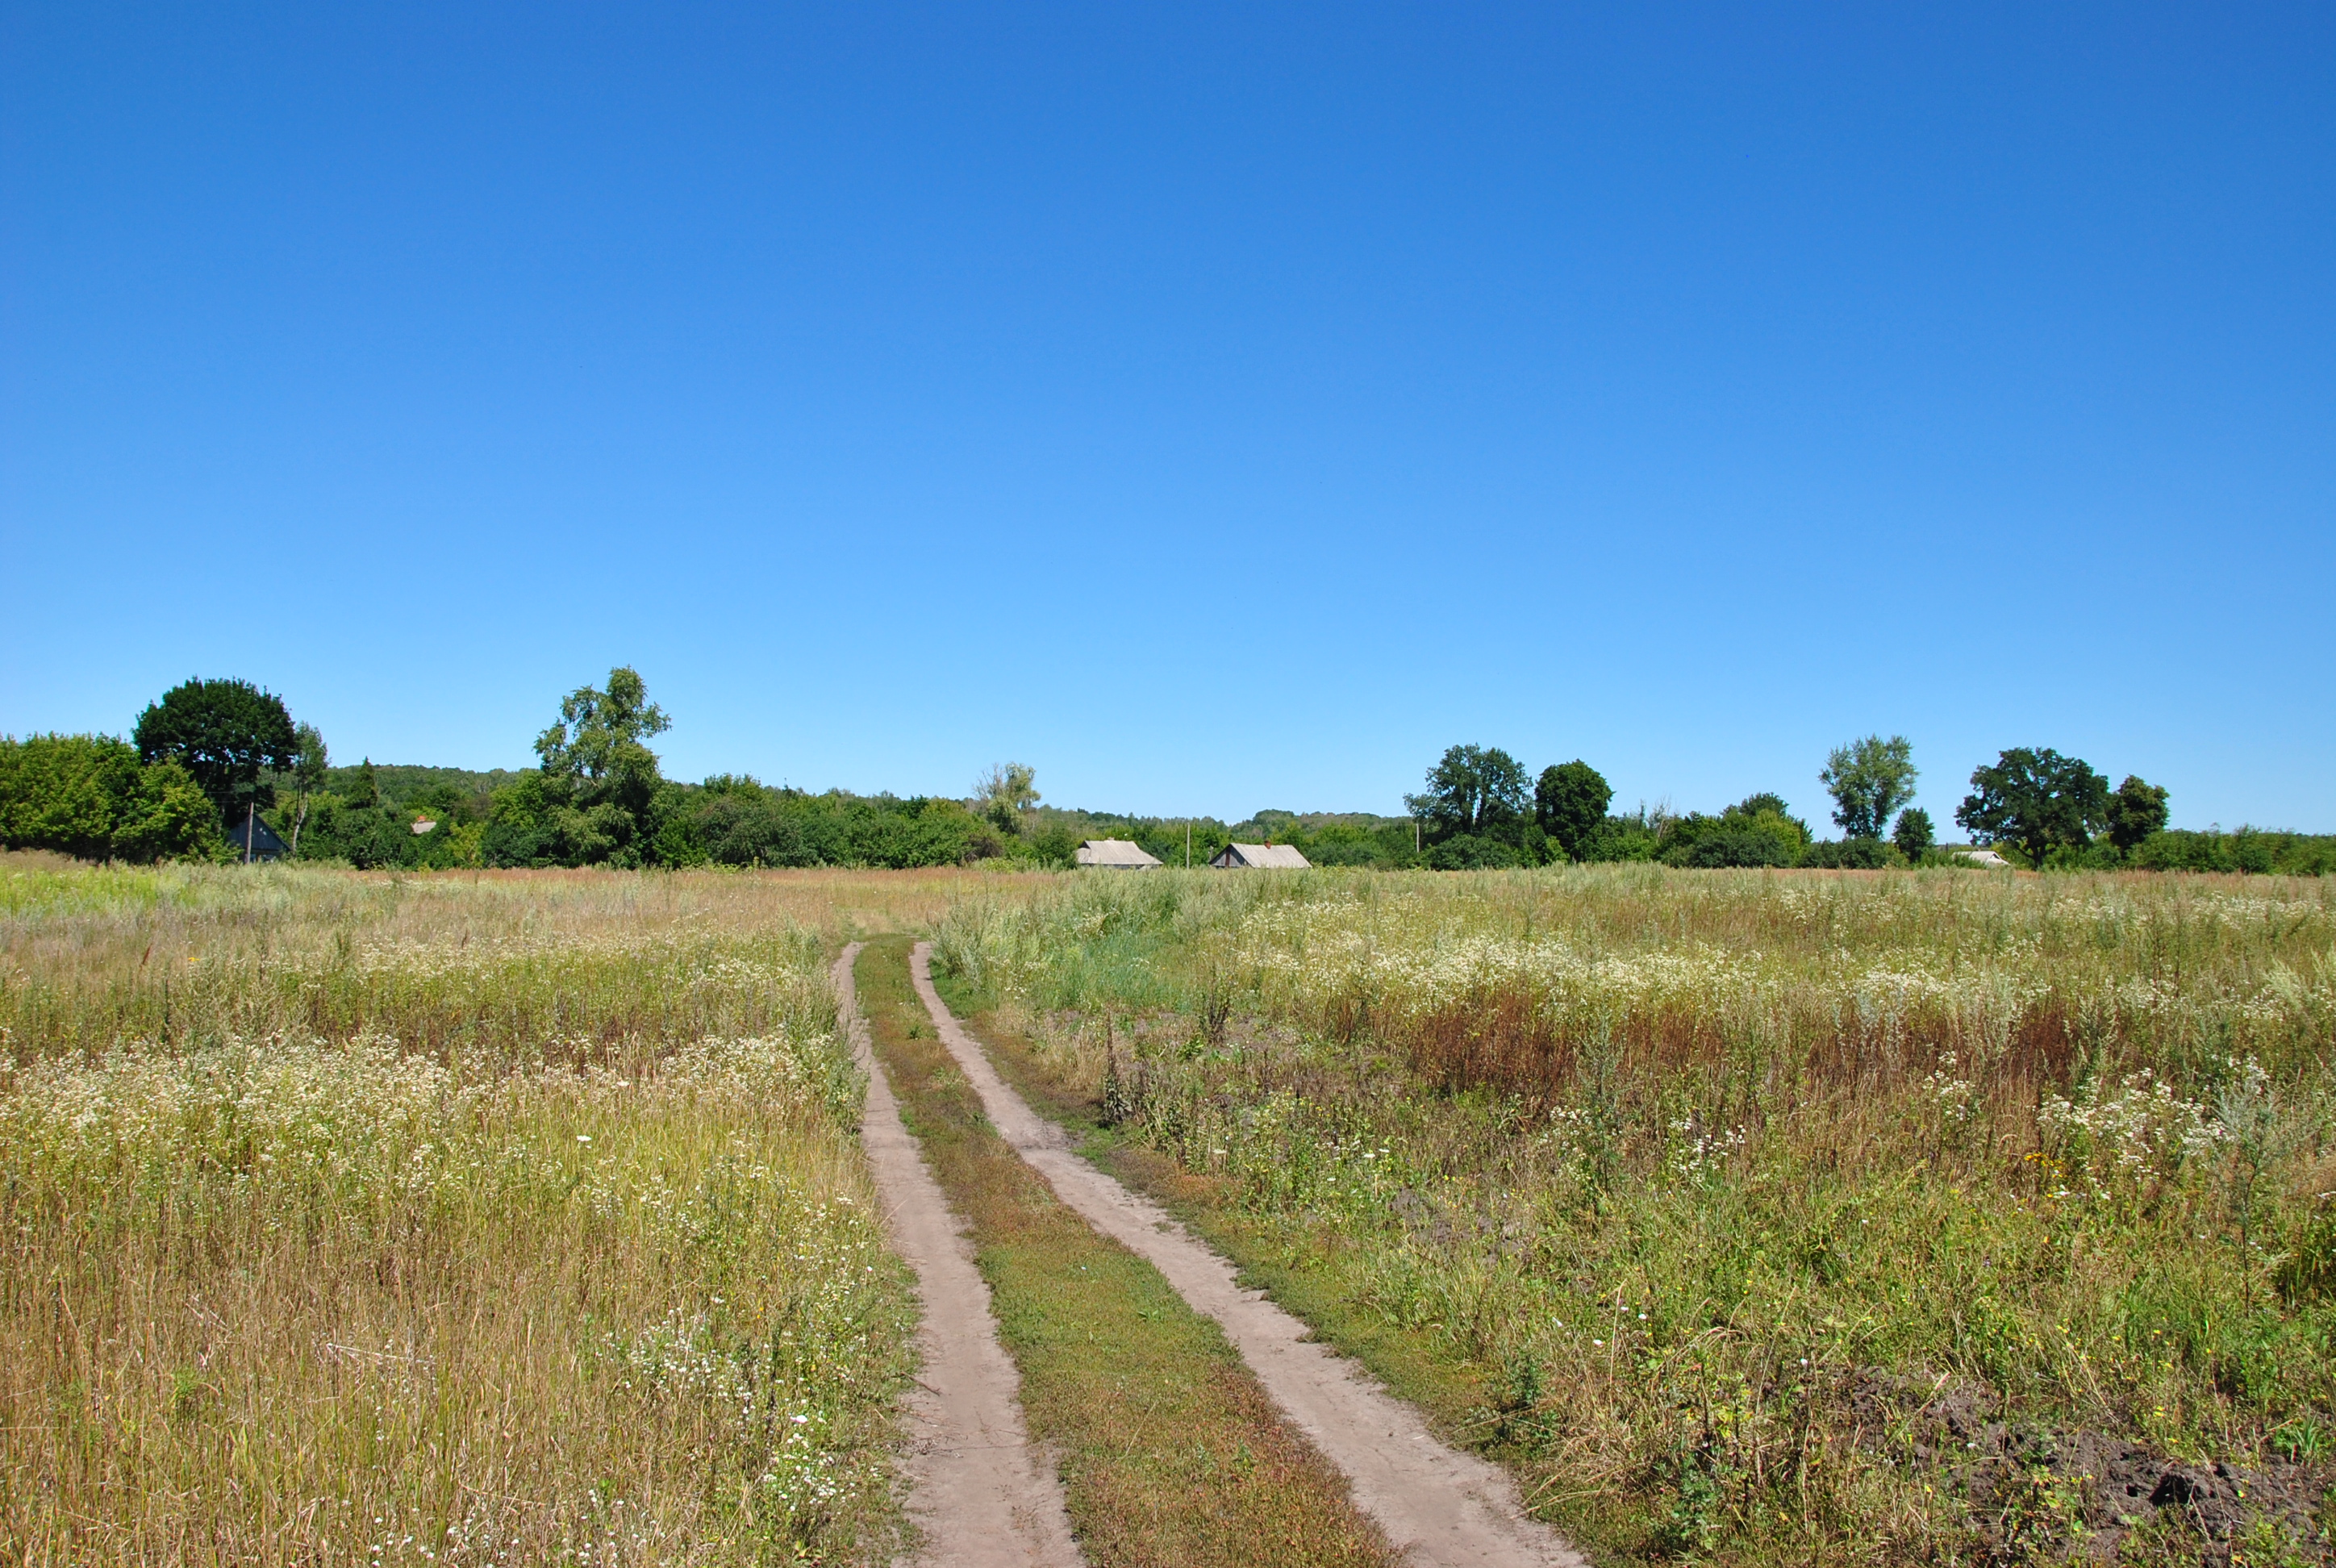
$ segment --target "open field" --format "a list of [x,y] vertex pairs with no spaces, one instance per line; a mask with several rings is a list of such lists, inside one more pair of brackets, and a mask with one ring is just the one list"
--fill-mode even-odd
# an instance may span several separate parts
[[[11,1562],[687,1562],[881,1561],[902,1533],[895,1460],[916,1310],[852,1135],[862,1096],[821,969],[848,935],[931,930],[946,989],[1033,1102],[1090,1133],[1093,1155],[1169,1203],[1290,1308],[1424,1407],[1446,1437],[1512,1466],[1538,1513],[1607,1561],[2012,1563],[2086,1551],[2130,1562],[2324,1563],[2336,1407],[2336,889],[2269,878],[1697,872],[1634,866],[1481,874],[365,873],[267,868],[104,870],[16,854],[0,862],[0,1539]],[[976,1232],[1034,1436],[1054,1444],[1090,1561],[1372,1561],[1380,1549],[1215,1333],[1143,1265],[1062,1211],[991,1134],[917,1011],[896,938],[862,955],[869,1015],[925,1154]]]
[[1617,1555],[1755,1563],[2039,1560],[2078,1547],[2135,1561],[2321,1561],[2336,1412],[2335,903],[2327,882],[2183,878],[1706,873],[1604,868],[1469,877],[1098,876],[1027,902],[963,900],[940,924],[938,952],[1025,1081],[1121,1145],[1112,1163],[1171,1201],[1297,1310],[1439,1415],[1446,1431],[1512,1463],[1545,1514],[1579,1541]]
[[0,1535],[10,1561],[706,1563],[856,1559],[880,1551],[898,1522],[889,1481],[894,1394],[908,1371],[912,1305],[879,1229],[854,1140],[861,1085],[838,1038],[822,963],[835,925],[915,920],[939,906],[947,876],[649,877],[588,873],[408,878],[269,869],[102,871],[11,855],[0,878]]

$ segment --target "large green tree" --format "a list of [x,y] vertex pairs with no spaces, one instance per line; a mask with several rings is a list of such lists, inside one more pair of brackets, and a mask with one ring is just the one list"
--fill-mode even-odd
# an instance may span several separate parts
[[248,808],[269,809],[275,795],[264,774],[290,767],[298,751],[295,726],[281,699],[245,680],[193,678],[174,687],[141,714],[132,737],[143,762],[175,761],[182,765],[213,803],[222,822],[240,819]]
[[1406,807],[1420,819],[1431,842],[1464,835],[1483,836],[1523,821],[1527,808],[1529,784],[1525,769],[1503,749],[1460,744],[1448,748],[1437,765],[1427,773],[1426,792],[1406,797]]
[[1569,859],[1581,860],[1593,833],[1602,824],[1612,798],[1612,788],[1599,772],[1580,759],[1545,768],[1535,785],[1533,808],[1535,820],[1548,839],[1561,846]]
[[1893,843],[1911,863],[1916,862],[1933,846],[1934,828],[1929,813],[1922,807],[1909,807],[1900,813],[1893,835]]
[[2109,792],[2106,779],[2080,759],[2064,756],[2050,748],[2010,748],[2000,753],[1997,763],[1977,768],[1971,775],[1971,790],[1956,811],[1955,820],[1982,843],[2007,842],[2017,844],[2033,866],[2041,867],[2054,848],[2083,848],[2109,823]]
[[579,687],[562,700],[560,718],[534,742],[541,765],[501,794],[484,841],[486,857],[496,864],[602,864],[634,866],[653,862],[660,800],[670,792],[647,739],[670,727],[667,715],[648,699],[639,673],[622,666],[610,671],[605,689]]
[[1836,803],[1832,820],[1853,839],[1880,839],[1893,813],[1912,800],[1920,773],[1911,760],[1911,743],[1902,735],[1884,739],[1874,734],[1833,749],[1819,777]]
[[2128,853],[2154,833],[2165,829],[2169,819],[2167,789],[2149,784],[2136,775],[2127,774],[2109,802],[2108,836],[2120,852]]
[[1035,769],[1025,764],[1009,762],[994,765],[986,775],[976,781],[976,795],[980,813],[1004,833],[1020,833],[1029,813],[1042,799],[1035,785]]

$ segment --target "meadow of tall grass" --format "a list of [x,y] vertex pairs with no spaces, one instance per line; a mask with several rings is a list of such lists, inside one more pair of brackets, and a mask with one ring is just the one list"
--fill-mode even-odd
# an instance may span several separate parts
[[892,1400],[911,1368],[912,1300],[886,1246],[852,1132],[862,1086],[839,1037],[822,960],[834,925],[911,920],[939,905],[945,877],[555,874],[404,877],[271,868],[98,869],[18,854],[0,861],[0,1544],[23,1563],[739,1563],[871,1560],[895,1537]]
[[2336,1394],[2336,887],[2321,880],[1983,873],[1710,872],[1603,867],[1458,876],[1152,874],[1070,881],[1031,900],[961,899],[938,925],[939,961],[1058,1078],[1085,1084],[1119,1137],[1173,1156],[1212,1233],[1362,1347],[1388,1333],[1465,1381],[1446,1425],[1515,1465],[1546,1515],[1610,1553],[1735,1562],[2027,1562],[2078,1550],[2132,1561],[2323,1561]]

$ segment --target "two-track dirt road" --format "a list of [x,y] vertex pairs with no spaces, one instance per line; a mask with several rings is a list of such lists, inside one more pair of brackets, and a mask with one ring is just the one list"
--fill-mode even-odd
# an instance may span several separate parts
[[923,1539],[912,1562],[939,1568],[1076,1568],[1079,1563],[1056,1475],[1027,1443],[1018,1398],[1018,1374],[998,1339],[988,1290],[958,1222],[905,1128],[856,1005],[852,967],[861,944],[847,946],[832,971],[843,1021],[869,1083],[861,1134],[895,1247],[916,1273],[922,1311],[920,1382],[910,1401],[909,1511]]
[[[1071,1153],[1067,1134],[1034,1112],[998,1075],[980,1047],[949,1011],[931,985],[929,946],[919,942],[911,953],[912,980],[943,1044],[972,1086],[997,1133],[1088,1223],[1151,1262],[1194,1310],[1216,1320],[1286,1417],[1348,1481],[1354,1500],[1407,1562],[1446,1568],[1586,1568],[1586,1560],[1521,1509],[1512,1480],[1494,1465],[1445,1446],[1428,1430],[1419,1413],[1309,1338],[1306,1325],[1237,1281],[1233,1267],[1157,1207]],[[1017,1398],[1018,1375],[998,1339],[987,1290],[958,1221],[905,1128],[856,1005],[852,967],[861,948],[853,943],[836,962],[833,979],[857,1058],[870,1076],[862,1136],[896,1247],[918,1274],[924,1367],[910,1407],[910,1513],[923,1535],[916,1563],[997,1568],[1066,1568],[1079,1563],[1056,1477],[1027,1442]]]

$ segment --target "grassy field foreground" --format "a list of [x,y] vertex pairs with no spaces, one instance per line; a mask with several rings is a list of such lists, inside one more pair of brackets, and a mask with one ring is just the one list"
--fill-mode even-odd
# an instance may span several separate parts
[[837,1036],[817,928],[854,909],[890,923],[935,908],[943,881],[920,877],[645,877],[588,873],[412,879],[268,869],[100,871],[11,856],[0,880],[0,1538],[19,1562],[725,1563],[871,1558],[895,1534],[892,1400],[911,1363],[912,1300],[883,1241],[852,1137],[861,1087]]
[[1447,1435],[1512,1464],[1543,1516],[1613,1558],[1738,1563],[2327,1562],[2336,1403],[2336,883],[2204,878],[1704,872],[1590,868],[1434,878],[1336,874],[1093,876],[1027,901],[961,901],[940,924],[937,957],[1028,1086],[1121,1145],[1114,1163],[1181,1209],[1289,1305],[1436,1413]]

